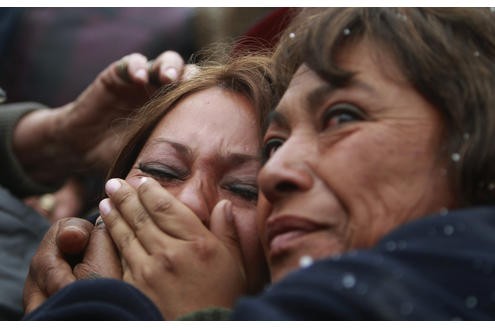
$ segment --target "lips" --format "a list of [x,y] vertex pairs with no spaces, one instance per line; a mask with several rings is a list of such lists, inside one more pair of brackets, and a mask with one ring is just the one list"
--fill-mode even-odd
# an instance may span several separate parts
[[322,229],[322,225],[314,222],[306,218],[294,216],[277,216],[268,220],[266,224],[266,239],[268,243],[271,255],[276,255],[291,247],[297,238],[309,233]]

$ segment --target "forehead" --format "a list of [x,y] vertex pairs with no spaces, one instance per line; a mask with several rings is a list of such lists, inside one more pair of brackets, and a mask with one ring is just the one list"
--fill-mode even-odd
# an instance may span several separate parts
[[218,87],[213,87],[192,94],[183,99],[169,112],[163,117],[153,131],[147,143],[158,138],[165,138],[188,146],[207,149],[214,146],[226,148],[230,151],[256,152],[258,145],[257,121],[254,108],[244,95]]
[[[394,59],[386,50],[377,46],[374,42],[366,38],[357,42],[346,45],[338,51],[335,64],[338,69],[349,72],[351,76],[345,85],[341,86],[332,85],[331,81],[335,79],[331,74],[328,67],[320,67],[321,71],[330,72],[321,74],[328,77],[324,79],[305,63],[298,68],[280,102],[275,112],[283,113],[298,108],[315,109],[324,99],[340,89],[356,92],[363,97],[366,93],[369,97],[368,102],[374,102],[387,99],[385,90],[391,86],[398,86],[401,90],[412,89],[412,85],[407,80]],[[376,98],[380,93],[382,97]],[[273,113],[272,117],[279,114]]]

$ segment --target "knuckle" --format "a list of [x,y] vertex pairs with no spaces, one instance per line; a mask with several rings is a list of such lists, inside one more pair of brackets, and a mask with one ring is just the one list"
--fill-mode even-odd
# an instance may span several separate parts
[[122,249],[129,248],[132,242],[135,237],[133,233],[131,232],[124,232],[122,236],[120,240],[121,240],[121,245]]
[[145,57],[144,55],[138,52],[134,52],[132,53],[127,56],[126,56],[128,60],[140,60]]
[[171,64],[175,64],[180,65],[183,63],[183,59],[182,58],[177,52],[171,50],[167,50],[169,51],[164,52],[162,56],[163,56],[163,60],[168,62]]
[[192,242],[193,253],[196,254],[197,258],[202,261],[206,262],[212,258],[213,258],[216,252],[216,248],[214,244],[211,240],[208,239],[203,237],[199,237]]
[[145,223],[149,220],[149,217],[147,213],[144,209],[141,209],[137,211],[137,212],[133,219],[134,219],[134,223],[135,227],[136,230],[140,230]]
[[117,206],[122,206],[132,201],[133,196],[131,192],[127,190],[126,190],[124,191],[116,197],[115,196],[115,200],[112,199],[112,201],[115,201]]
[[114,210],[113,210],[108,213],[108,214],[104,216],[102,215],[106,227],[111,230],[115,228],[119,221]]
[[143,265],[140,270],[140,275],[144,282],[150,285],[156,284],[157,280],[165,273],[168,274],[172,274],[176,273],[176,266],[173,254],[168,254],[164,252],[159,252],[161,253],[156,253],[151,256],[151,260]]
[[29,278],[36,280],[37,273],[40,266],[39,261],[39,256],[36,254],[35,254],[32,259],[29,266],[28,275]]
[[45,279],[45,284],[44,288],[47,294],[48,295],[52,295],[65,286],[64,282],[60,279],[58,273],[57,268],[53,267],[50,267],[46,269]]
[[160,269],[167,272],[172,273],[176,271],[177,256],[175,252],[172,252],[168,251],[170,252],[165,252],[156,254],[154,257],[158,264]]
[[153,213],[169,213],[172,208],[173,207],[172,202],[166,199],[157,199],[152,205],[151,209]]

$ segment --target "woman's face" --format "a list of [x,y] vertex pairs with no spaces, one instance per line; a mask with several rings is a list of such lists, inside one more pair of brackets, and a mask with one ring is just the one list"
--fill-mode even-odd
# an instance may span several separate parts
[[243,255],[249,285],[251,289],[260,287],[266,278],[266,268],[262,250],[256,231],[256,206],[258,191],[256,177],[260,167],[258,130],[253,107],[244,96],[217,87],[213,87],[193,94],[180,101],[159,123],[147,141],[128,175],[126,180],[136,179],[142,176],[151,176],[159,182],[180,201],[189,207],[202,221],[208,228],[210,215],[214,206],[223,198],[231,201]]
[[288,89],[270,119],[269,127],[264,138],[264,153],[269,159],[260,172],[258,180],[260,191],[258,228],[269,264],[273,282],[277,281],[309,259],[315,259],[338,254],[349,249],[368,247],[375,244],[382,236],[395,227],[410,220],[454,205],[454,198],[449,189],[445,173],[446,161],[440,160],[439,154],[442,125],[438,111],[413,89],[398,70],[389,56],[372,57],[374,48],[366,40],[346,49],[338,59],[339,66],[357,73],[348,86],[336,88],[323,80],[305,65],[300,66]]

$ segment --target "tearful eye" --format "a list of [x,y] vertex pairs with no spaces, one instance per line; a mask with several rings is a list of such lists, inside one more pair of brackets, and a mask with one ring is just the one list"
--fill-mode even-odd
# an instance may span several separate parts
[[266,162],[269,158],[273,156],[273,155],[276,151],[284,142],[284,140],[279,138],[273,138],[271,139],[270,139],[266,142],[265,143],[262,149],[262,156],[263,162]]
[[364,119],[364,115],[361,110],[354,106],[349,104],[338,104],[331,107],[324,113],[323,118],[323,127],[328,128],[335,127],[344,124],[357,121],[361,121]]
[[145,163],[147,164],[140,163],[139,168],[142,172],[159,181],[165,181],[167,182],[177,180],[183,180],[187,174],[173,167],[159,163]]

